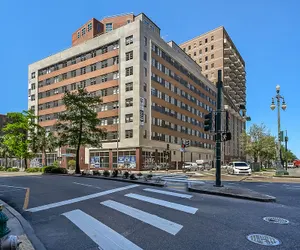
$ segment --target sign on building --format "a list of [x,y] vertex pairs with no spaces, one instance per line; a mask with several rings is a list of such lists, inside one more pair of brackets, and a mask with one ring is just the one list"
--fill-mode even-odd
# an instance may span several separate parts
[[145,122],[144,119],[144,111],[145,99],[142,97],[140,97],[140,126],[143,127]]

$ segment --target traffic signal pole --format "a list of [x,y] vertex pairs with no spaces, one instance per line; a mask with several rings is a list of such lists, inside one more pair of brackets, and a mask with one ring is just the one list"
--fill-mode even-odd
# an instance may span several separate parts
[[217,91],[217,103],[216,122],[216,148],[216,179],[215,186],[218,187],[222,187],[221,180],[221,137],[222,133],[221,128],[221,118],[222,110],[221,106],[222,102],[222,90],[223,84],[221,78],[222,80],[222,71],[220,70],[218,70],[218,74]]

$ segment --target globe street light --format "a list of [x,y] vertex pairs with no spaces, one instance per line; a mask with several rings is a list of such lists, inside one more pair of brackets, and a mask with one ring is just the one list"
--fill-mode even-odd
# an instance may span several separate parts
[[280,109],[281,99],[282,101],[281,109],[286,110],[287,106],[285,102],[284,97],[280,95],[280,85],[277,85],[276,88],[276,96],[272,98],[272,102],[270,106],[271,110],[275,110],[276,107],[275,102],[275,97],[277,101],[277,107],[278,125],[278,141],[276,153],[277,153],[277,164],[276,162],[277,168],[277,172],[281,172],[283,171],[283,167],[281,163],[281,140],[284,138],[281,138],[280,133],[281,135],[280,124]]

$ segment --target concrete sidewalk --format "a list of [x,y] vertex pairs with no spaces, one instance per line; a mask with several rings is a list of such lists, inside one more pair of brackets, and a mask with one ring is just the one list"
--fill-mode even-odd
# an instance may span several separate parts
[[7,227],[11,230],[9,234],[7,235],[13,235],[18,236],[18,238],[21,243],[19,246],[19,250],[47,250],[44,246],[36,236],[32,228],[28,222],[23,218],[23,216],[14,209],[7,204],[1,200],[0,199],[0,204],[4,205],[3,206],[3,211],[9,219],[7,223]]

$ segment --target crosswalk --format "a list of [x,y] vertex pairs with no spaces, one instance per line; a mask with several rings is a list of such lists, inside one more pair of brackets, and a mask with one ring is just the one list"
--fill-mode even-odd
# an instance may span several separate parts
[[[150,213],[129,205],[131,201],[135,201],[131,204],[136,204],[136,201],[153,205],[156,206],[181,212],[185,214],[193,215],[199,210],[197,208],[181,204],[180,201],[189,200],[194,196],[183,193],[166,191],[165,190],[150,188],[146,188],[142,190],[143,194],[139,194],[132,192],[124,195],[127,205],[116,200],[108,199],[99,203],[99,205],[113,210],[119,212],[121,216],[126,216],[134,219],[174,236],[180,232],[184,226],[174,221],[161,217],[156,214],[159,212]],[[78,209],[77,209],[61,214],[64,216],[75,225],[92,240],[97,244],[99,249],[120,250],[142,249],[142,248],[124,237],[122,234],[115,231],[101,221]],[[154,194],[158,194],[164,199],[153,198]],[[167,201],[165,198],[175,198],[176,202]],[[158,209],[154,211],[161,211]]]

